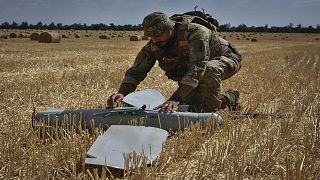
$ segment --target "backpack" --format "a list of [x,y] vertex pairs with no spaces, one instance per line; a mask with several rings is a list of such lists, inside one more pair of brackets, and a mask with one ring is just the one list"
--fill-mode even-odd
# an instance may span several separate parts
[[196,23],[202,25],[206,27],[214,32],[217,32],[219,25],[218,21],[211,15],[200,11],[190,11],[182,14],[175,14],[170,17],[170,19],[176,22],[187,23]]

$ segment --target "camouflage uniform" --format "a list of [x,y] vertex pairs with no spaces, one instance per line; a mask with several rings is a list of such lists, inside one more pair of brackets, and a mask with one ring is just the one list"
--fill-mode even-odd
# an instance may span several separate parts
[[122,83],[129,83],[137,85],[143,80],[154,65],[158,60],[160,68],[164,70],[167,77],[170,79],[182,84],[188,85],[194,88],[192,92],[186,97],[184,97],[182,103],[190,105],[193,107],[192,111],[201,112],[215,112],[219,109],[221,101],[219,100],[221,80],[227,79],[234,75],[241,68],[241,56],[237,50],[232,45],[204,26],[193,23],[175,23],[173,36],[170,40],[164,47],[160,47],[152,43],[151,39],[141,50],[137,56],[133,66],[126,72],[125,77]]

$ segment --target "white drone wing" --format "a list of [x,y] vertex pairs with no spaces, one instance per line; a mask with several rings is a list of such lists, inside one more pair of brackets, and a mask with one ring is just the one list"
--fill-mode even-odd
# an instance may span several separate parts
[[[107,166],[120,169],[124,169],[125,163],[124,156],[134,152],[138,155],[146,157],[148,161],[146,162],[150,163],[156,159],[160,154],[163,147],[163,143],[167,140],[168,132],[162,129],[151,127],[138,126],[120,125],[111,125],[108,129],[103,135],[99,136],[92,146],[90,148],[87,153],[87,157],[85,161],[86,164]],[[142,162],[138,165],[140,166]]]
[[144,105],[146,105],[146,110],[151,110],[158,106],[162,104],[166,101],[165,97],[158,91],[154,89],[147,89],[140,91],[131,93],[124,97],[123,102],[136,107],[141,107]]

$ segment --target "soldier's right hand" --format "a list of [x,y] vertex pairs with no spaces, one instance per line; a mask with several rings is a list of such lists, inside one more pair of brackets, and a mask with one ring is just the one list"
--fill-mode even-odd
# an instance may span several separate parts
[[119,106],[121,101],[124,99],[124,95],[120,93],[116,93],[112,94],[108,99],[107,102],[107,108],[113,108]]

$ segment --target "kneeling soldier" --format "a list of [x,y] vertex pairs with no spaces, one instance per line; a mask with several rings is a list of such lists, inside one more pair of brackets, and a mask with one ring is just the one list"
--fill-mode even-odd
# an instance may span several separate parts
[[118,92],[110,96],[108,100],[108,106],[113,107],[117,106],[124,96],[134,91],[140,82],[144,80],[147,74],[158,60],[161,69],[165,71],[166,76],[170,79],[178,82],[179,87],[171,97],[163,104],[159,106],[160,111],[171,111],[176,110],[179,104],[187,104],[191,107],[190,111],[197,112],[216,112],[227,107],[231,110],[238,110],[238,106],[239,91],[230,88],[225,94],[220,94],[220,88],[221,81],[229,78],[238,72],[241,66],[241,55],[230,43],[218,36],[215,32],[204,26],[196,23],[184,22],[176,22],[168,18],[166,14],[160,12],[156,12],[150,14],[144,18],[143,23],[144,34],[152,38],[141,50],[137,56],[133,66],[127,70],[124,78]]

